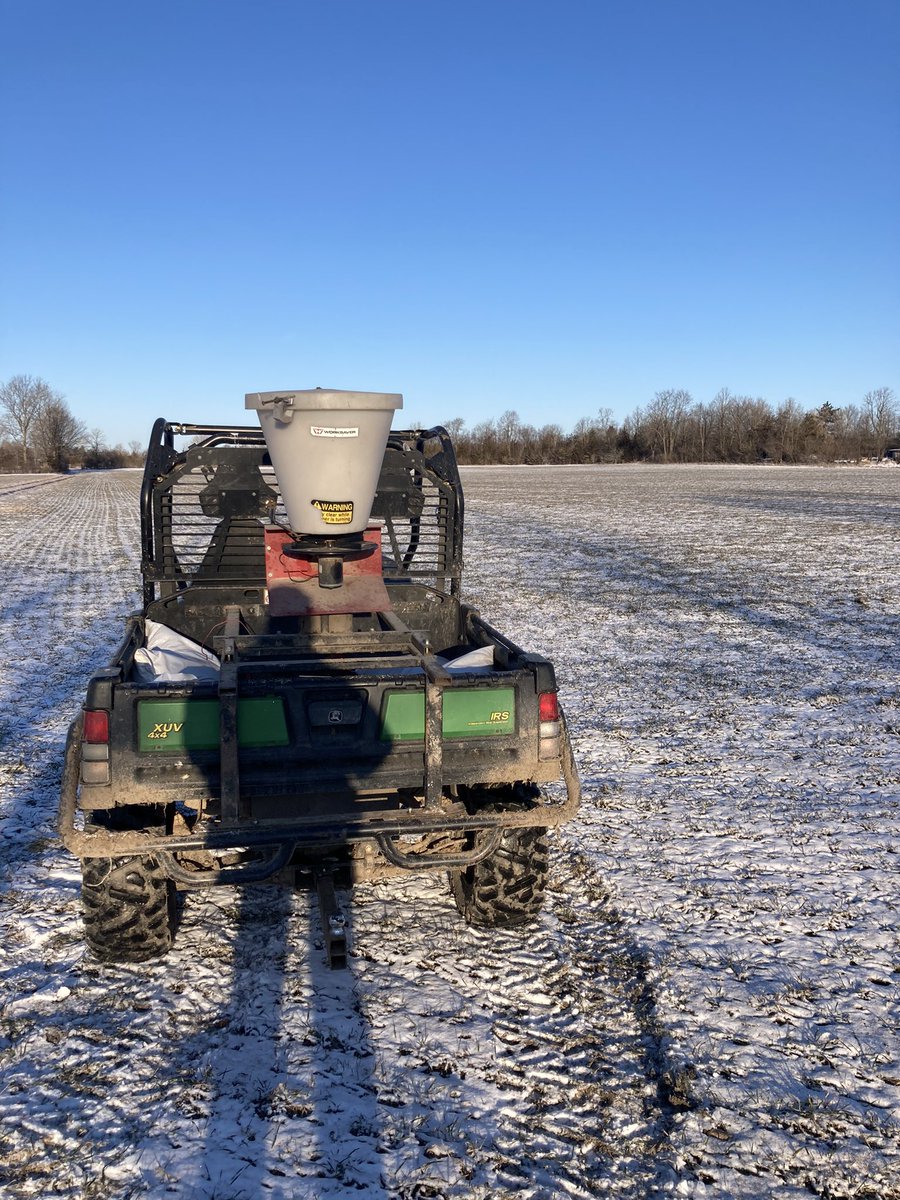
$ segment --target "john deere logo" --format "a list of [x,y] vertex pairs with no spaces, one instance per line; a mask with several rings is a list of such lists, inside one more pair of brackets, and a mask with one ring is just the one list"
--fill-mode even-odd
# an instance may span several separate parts
[[352,523],[354,506],[352,501],[334,501],[314,499],[310,503],[320,512],[323,522],[330,525],[343,525]]
[[342,723],[344,719],[344,715],[342,710],[338,708],[332,708],[328,714],[328,721],[333,724],[338,724]]

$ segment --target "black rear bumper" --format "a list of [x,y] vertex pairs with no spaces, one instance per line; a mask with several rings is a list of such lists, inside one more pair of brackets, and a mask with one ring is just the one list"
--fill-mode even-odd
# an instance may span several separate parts
[[[200,819],[188,833],[166,833],[149,829],[114,830],[101,826],[77,826],[81,731],[81,717],[71,725],[67,740],[58,819],[58,833],[65,847],[79,858],[106,858],[154,853],[168,855],[191,850],[271,849],[273,862],[267,875],[279,870],[297,850],[312,851],[351,842],[373,841],[392,864],[410,869],[463,866],[494,851],[498,839],[489,836],[509,828],[558,826],[573,818],[580,802],[580,785],[564,720],[561,727],[560,769],[566,788],[565,800],[554,801],[542,796],[540,801],[527,808],[473,813],[460,812],[460,805],[439,798],[436,802],[401,808],[397,799],[364,800],[352,805],[341,803],[329,813],[307,813],[283,821]],[[471,832],[475,837],[477,854],[443,856],[442,860],[416,861],[397,845],[397,839],[446,831]]]

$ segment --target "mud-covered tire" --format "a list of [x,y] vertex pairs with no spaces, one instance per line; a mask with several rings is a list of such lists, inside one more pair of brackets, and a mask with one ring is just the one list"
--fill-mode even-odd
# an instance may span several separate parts
[[[549,851],[545,828],[524,827],[505,830],[500,844],[493,854],[468,868],[449,872],[450,888],[458,909],[470,925],[498,928],[515,926],[534,919],[542,907],[549,870]],[[481,811],[498,811],[526,807],[520,803],[497,804],[492,802]]]
[[85,941],[95,956],[103,961],[122,962],[140,962],[166,954],[173,944],[175,917],[175,888],[153,855],[88,860],[82,861],[82,909]]

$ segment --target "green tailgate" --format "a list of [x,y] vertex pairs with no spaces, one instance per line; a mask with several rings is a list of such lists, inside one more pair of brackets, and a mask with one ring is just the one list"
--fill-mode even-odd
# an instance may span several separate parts
[[[218,700],[194,699],[174,699],[170,700],[142,700],[138,702],[138,725],[139,747],[141,751],[173,751],[216,748],[220,745]],[[285,746],[290,743],[281,697],[242,698],[238,702],[238,740],[241,747]]]
[[[443,695],[443,735],[450,738],[464,738],[511,734],[515,732],[515,689],[510,687],[497,688],[447,689]],[[423,691],[395,691],[388,694],[384,707],[381,737],[385,741],[424,740],[425,706]]]

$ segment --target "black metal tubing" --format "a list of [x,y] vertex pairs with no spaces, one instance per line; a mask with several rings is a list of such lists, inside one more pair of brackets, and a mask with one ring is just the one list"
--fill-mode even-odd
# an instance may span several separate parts
[[444,686],[451,682],[451,677],[433,656],[423,656],[421,663],[425,676],[424,702],[425,708],[424,744],[424,792],[426,810],[438,806],[443,790],[443,708]]
[[147,568],[154,560],[155,547],[152,502],[154,481],[169,470],[174,452],[174,442],[165,419],[160,417],[153,424],[142,480],[140,499],[143,600],[145,605],[153,601],[155,593],[154,588],[147,575]]
[[466,868],[479,862],[493,854],[499,846],[503,835],[504,829],[482,830],[482,835],[476,838],[476,844],[472,849],[454,854],[433,855],[427,854],[407,854],[398,848],[394,839],[388,835],[377,835],[375,839],[382,854],[392,865],[409,870],[428,868],[452,869]]
[[256,848],[291,842],[296,846],[311,847],[390,836],[416,835],[454,830],[459,832],[526,827],[555,827],[574,815],[574,810],[567,801],[559,804],[538,805],[529,810],[452,817],[433,810],[410,811],[405,815],[381,813],[358,817],[343,817],[329,822],[319,817],[282,824],[247,823],[228,826],[206,821],[188,835],[163,835],[142,831],[79,830],[75,828],[70,806],[63,801],[60,808],[59,834],[64,845],[79,857],[112,857],[123,854],[143,854],[161,850],[184,851],[207,849]]
[[278,846],[258,848],[272,850],[270,857],[263,862],[199,872],[188,871],[177,863],[172,852],[158,849],[153,851],[169,878],[183,887],[197,888],[221,885],[241,885],[254,882],[262,882],[287,866],[295,851],[293,843],[285,843]]
[[431,467],[452,488],[456,509],[455,518],[452,524],[452,540],[450,550],[450,559],[454,566],[454,570],[451,576],[449,590],[451,595],[458,599],[461,593],[461,580],[463,559],[464,497],[455,450],[449,434],[443,426],[435,426],[417,443],[424,456],[425,437],[435,437],[440,441],[441,447],[440,459],[436,456],[432,456]]
[[[261,664],[268,667],[274,662],[282,668],[298,662],[316,664],[319,669],[328,665],[323,656],[336,659],[337,666],[341,667],[347,656],[360,657],[364,654],[368,657],[362,660],[376,663],[382,658],[385,664],[396,664],[396,654],[404,652],[416,658],[421,651],[412,639],[409,631],[396,627],[389,632],[366,630],[343,634],[242,634],[232,638],[235,653],[241,657],[242,665]],[[271,656],[285,650],[292,656],[285,659],[262,658],[263,652]],[[309,660],[297,659],[296,655],[305,653],[312,656]],[[251,654],[259,654],[260,658],[251,658]],[[387,651],[395,652],[391,658]]]
[[207,439],[204,444],[210,445],[219,444],[223,441],[229,441],[247,444],[266,444],[261,428],[250,426],[234,426],[197,424],[173,422],[165,422],[165,428],[169,436],[203,436]]

